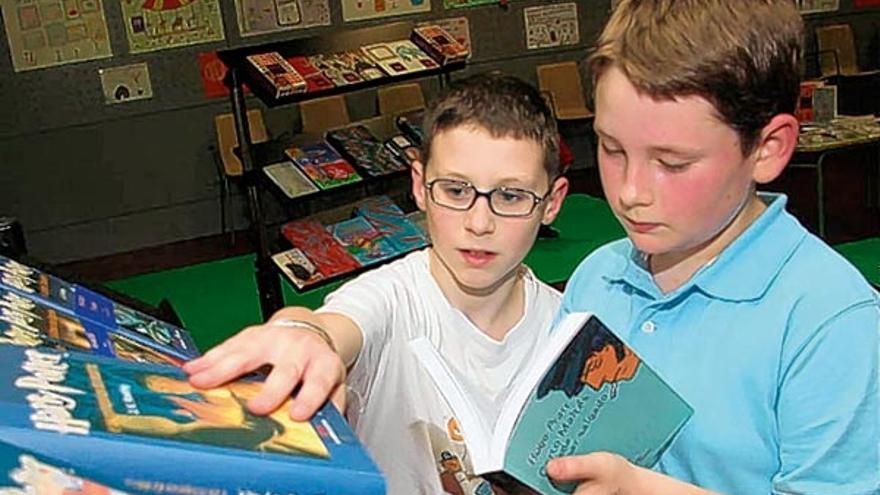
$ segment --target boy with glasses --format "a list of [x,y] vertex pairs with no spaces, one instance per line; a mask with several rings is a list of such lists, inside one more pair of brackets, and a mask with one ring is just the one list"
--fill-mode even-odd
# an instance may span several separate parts
[[559,176],[558,134],[555,121],[537,89],[509,76],[479,75],[456,84],[426,111],[422,159],[412,166],[412,191],[419,208],[425,211],[432,247],[365,273],[332,293],[318,311],[292,307],[280,310],[265,324],[248,328],[185,367],[194,386],[211,387],[266,365],[273,366],[259,395],[247,404],[252,412],[264,414],[273,410],[299,385],[290,414],[296,419],[308,419],[329,396],[341,396],[347,367],[351,398],[347,417],[387,477],[389,494],[492,493],[488,484],[470,474],[460,430],[447,405],[407,346],[412,339],[426,336],[465,383],[469,395],[489,422],[493,422],[508,392],[547,333],[559,306],[560,294],[539,280],[521,262],[534,243],[539,226],[553,221],[567,192],[568,180]]

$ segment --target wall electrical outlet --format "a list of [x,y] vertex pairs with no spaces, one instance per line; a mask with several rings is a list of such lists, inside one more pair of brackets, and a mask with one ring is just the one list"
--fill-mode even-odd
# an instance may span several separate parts
[[128,65],[102,69],[98,70],[103,90],[105,104],[116,104],[136,100],[152,98],[153,94],[147,63],[137,63]]

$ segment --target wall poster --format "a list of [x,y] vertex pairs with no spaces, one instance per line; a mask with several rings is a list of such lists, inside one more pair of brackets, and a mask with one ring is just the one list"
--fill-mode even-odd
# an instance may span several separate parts
[[239,33],[244,37],[296,29],[302,29],[317,26],[327,26],[331,24],[329,5],[329,0],[235,0],[235,4],[239,29]]
[[218,0],[120,0],[125,27],[131,53],[140,53],[210,42],[224,40],[224,28]]

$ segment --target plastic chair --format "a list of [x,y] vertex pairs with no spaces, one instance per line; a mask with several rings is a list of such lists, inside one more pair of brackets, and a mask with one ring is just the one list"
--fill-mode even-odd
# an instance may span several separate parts
[[425,99],[421,87],[418,83],[407,83],[392,86],[380,87],[377,91],[379,113],[383,115],[393,116],[408,112],[425,108]]
[[539,88],[542,93],[549,100],[556,118],[560,120],[570,120],[591,118],[593,114],[587,106],[580,73],[576,61],[568,61],[557,63],[541,65],[536,67]]
[[308,134],[320,135],[329,129],[344,126],[350,123],[350,119],[344,95],[335,95],[326,97],[303,101],[299,105],[302,123],[302,129],[303,133]]

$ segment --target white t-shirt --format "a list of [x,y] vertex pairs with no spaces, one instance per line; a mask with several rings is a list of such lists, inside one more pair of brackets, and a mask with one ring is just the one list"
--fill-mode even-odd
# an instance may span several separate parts
[[549,331],[560,304],[559,292],[535,278],[531,270],[525,269],[525,315],[500,342],[489,338],[462,313],[450,305],[430,272],[428,249],[412,253],[400,260],[367,272],[330,294],[320,312],[340,313],[352,319],[363,331],[364,345],[348,378],[349,391],[348,419],[388,479],[388,495],[441,494],[488,494],[492,491],[483,480],[473,476],[458,426],[444,400],[409,349],[408,342],[416,337],[427,337],[458,376],[469,378],[465,386],[473,402],[493,425],[501,405],[524,367]]

